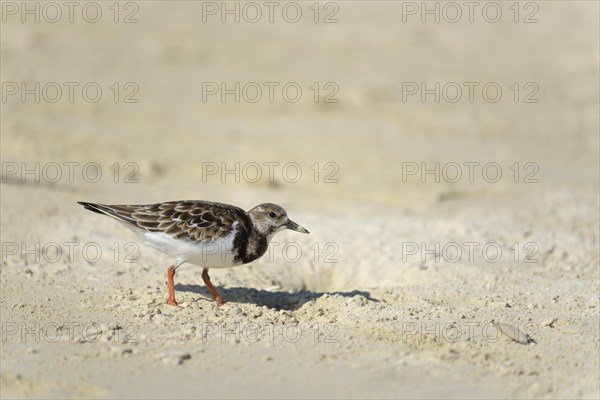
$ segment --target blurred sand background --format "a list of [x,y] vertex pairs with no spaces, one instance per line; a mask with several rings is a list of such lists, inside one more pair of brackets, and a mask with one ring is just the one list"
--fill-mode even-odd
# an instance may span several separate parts
[[[497,24],[484,20],[480,2],[471,24],[466,15],[457,23],[409,14],[410,2],[349,1],[318,3],[318,23],[313,2],[297,2],[303,16],[294,24],[283,19],[280,2],[270,23],[265,5],[260,22],[220,20],[222,2],[118,2],[118,23],[110,2],[99,2],[103,17],[94,24],[86,21],[77,7],[72,24],[65,15],[58,23],[30,18],[21,22],[20,3],[3,2],[1,33],[1,242],[1,398],[327,397],[599,398],[599,5],[590,1],[519,2],[518,23],[510,2],[499,2],[503,13]],[[279,233],[273,257],[241,268],[211,272],[212,280],[229,303],[219,308],[210,299],[197,267],[184,265],[176,275],[176,289],[185,309],[167,307],[165,269],[172,260],[140,244],[134,263],[125,257],[135,236],[115,222],[82,210],[76,200],[116,204],[150,203],[177,199],[204,199],[234,204],[246,209],[266,201],[280,204],[312,234]],[[497,183],[486,182],[478,168],[472,182],[403,175],[408,165],[436,164],[469,162],[498,163],[504,173]],[[299,165],[303,176],[295,183],[277,167],[271,183],[265,167],[258,182],[207,173],[208,165],[274,163]],[[406,95],[407,83],[477,82],[473,103],[464,95],[455,103]],[[202,95],[207,83],[257,82],[264,90],[258,102]],[[472,261],[465,250],[455,263],[421,252],[408,256],[406,244],[423,244],[428,249],[466,241],[480,244]],[[55,92],[42,93],[40,101],[10,92],[23,83],[34,89],[36,83],[58,82],[65,92],[57,102],[48,102]],[[524,346],[496,333],[491,320],[517,326],[538,342]],[[102,87],[102,97],[95,104],[82,97],[81,88],[91,81]],[[480,88],[491,81],[502,88],[502,97],[495,103],[484,100]],[[280,88],[291,81],[302,89],[302,98],[294,103],[284,100]],[[97,162],[103,175],[96,183],[82,178],[82,165]],[[487,242],[503,248],[501,260],[491,263],[480,251]],[[54,163],[61,165],[62,178],[52,184],[41,169]],[[280,251],[286,242],[295,243],[304,253],[292,261]],[[80,249],[91,242],[104,251],[96,263]],[[21,175],[21,165],[31,168],[40,164],[40,179]],[[269,102],[264,82],[276,82],[274,102]],[[78,82],[71,103],[63,82]],[[79,162],[71,183],[64,162]],[[523,102],[534,82],[538,103]],[[336,103],[324,102],[332,87],[337,87]],[[23,253],[37,245],[48,250],[37,255]],[[251,327],[269,332],[252,341]],[[66,255],[69,242],[78,246],[72,259]],[[520,89],[517,103],[510,88],[516,81]],[[134,86],[136,103],[123,102]],[[317,81],[320,91],[316,102],[311,87]],[[536,182],[523,181],[534,169]],[[90,327],[102,330],[90,339]],[[129,171],[137,182],[125,183]],[[323,23],[327,14],[338,22]],[[127,15],[139,22],[122,23]],[[521,171],[515,183],[514,164]],[[315,162],[321,174],[314,180]],[[523,23],[527,15],[538,22]],[[514,242],[520,250],[515,262]]]

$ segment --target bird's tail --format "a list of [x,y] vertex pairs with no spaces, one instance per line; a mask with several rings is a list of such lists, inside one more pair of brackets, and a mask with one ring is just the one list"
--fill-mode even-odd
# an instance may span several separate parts
[[103,214],[109,216],[118,220],[125,223],[131,224],[135,224],[135,219],[131,215],[132,210],[125,206],[112,206],[94,203],[86,202],[76,202],[81,205],[86,209],[99,214]]

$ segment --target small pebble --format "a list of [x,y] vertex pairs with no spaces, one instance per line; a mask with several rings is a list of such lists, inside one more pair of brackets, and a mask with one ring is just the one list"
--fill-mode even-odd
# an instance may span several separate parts
[[129,348],[130,347],[116,346],[111,346],[109,350],[110,350],[111,353],[122,355],[127,354],[131,354],[133,353],[133,349]]
[[252,312],[252,316],[253,318],[257,318],[263,315],[263,311],[261,309],[257,309]]
[[228,314],[233,316],[242,315],[242,311],[239,307],[235,306],[229,309],[227,313]]
[[167,365],[180,365],[186,360],[191,359],[191,354],[187,352],[183,351],[175,350],[171,350],[173,351],[168,351],[157,354],[157,358]]

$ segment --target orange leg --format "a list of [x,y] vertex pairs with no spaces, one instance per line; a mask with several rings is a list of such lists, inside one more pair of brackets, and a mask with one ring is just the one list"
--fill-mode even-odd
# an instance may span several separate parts
[[216,290],[212,284],[209,277],[207,268],[204,268],[202,273],[202,277],[205,284],[211,293],[214,299],[217,303],[218,305],[222,305],[225,303],[222,299],[218,294]]
[[178,307],[180,307],[175,299],[174,283],[174,279],[175,271],[176,269],[174,265],[170,265],[167,270],[168,286],[168,295],[167,304]]

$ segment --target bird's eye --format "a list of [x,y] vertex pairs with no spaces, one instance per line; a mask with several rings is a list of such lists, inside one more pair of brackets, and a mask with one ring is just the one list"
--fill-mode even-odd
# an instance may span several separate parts
[[267,215],[271,218],[276,218],[276,216],[277,216],[275,212],[271,212]]

